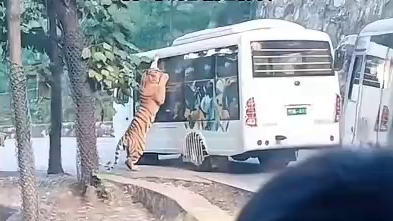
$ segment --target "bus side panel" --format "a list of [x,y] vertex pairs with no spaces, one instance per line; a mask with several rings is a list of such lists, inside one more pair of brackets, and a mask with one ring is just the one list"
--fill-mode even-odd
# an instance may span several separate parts
[[[343,144],[348,144],[346,145],[352,144],[354,127],[355,125],[356,106],[356,102],[350,101],[348,101],[346,105],[345,114],[342,120],[345,121],[344,126],[345,127],[343,130]],[[360,85],[354,85],[353,88],[354,91],[357,91],[359,86]]]
[[232,120],[228,121],[219,121],[220,126],[219,127],[224,129],[227,128],[225,132],[221,129],[218,131],[199,130],[204,137],[207,145],[207,152],[211,155],[215,155],[230,156],[238,154],[243,153],[242,142],[241,130],[242,122],[239,120]]
[[380,102],[380,89],[363,85],[362,92],[362,96],[361,98],[363,102],[360,103],[360,107],[359,116],[357,120],[356,140],[362,145],[367,144],[372,144],[370,145],[376,144],[376,132],[374,129],[378,113],[379,106]]
[[196,126],[194,129],[190,129],[190,122],[184,122],[160,123],[154,123],[147,136],[147,147],[146,152],[151,153],[176,154],[181,154],[187,133],[192,131],[199,132],[204,137],[209,155],[218,155],[229,156],[244,152],[242,150],[241,136],[239,136],[241,131],[241,121],[232,120],[230,121],[219,121],[219,128],[227,129],[225,132],[220,129],[219,131],[212,131],[200,129]]
[[241,124],[239,118],[239,95],[237,45],[232,45],[227,47],[215,48],[161,59],[161,67],[170,75],[167,86],[165,103],[160,108],[156,117],[156,121],[149,132],[147,144],[148,145],[147,152],[172,153],[178,153],[182,151],[185,139],[188,132],[193,131],[198,132],[203,136],[206,143],[207,151],[210,155],[221,155],[228,156],[242,152],[241,137]]
[[186,134],[186,130],[184,128],[184,123],[180,122],[171,122],[169,123],[153,123],[151,128],[147,135],[147,139],[146,146],[147,144],[146,152],[149,153],[177,154],[180,154],[182,150],[182,145],[184,138]]

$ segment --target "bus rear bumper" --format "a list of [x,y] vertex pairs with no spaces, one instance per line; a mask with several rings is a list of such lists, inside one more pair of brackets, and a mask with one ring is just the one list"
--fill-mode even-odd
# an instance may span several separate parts
[[244,140],[244,146],[245,151],[267,150],[272,149],[321,149],[332,148],[336,147],[341,146],[341,139],[340,134],[338,128],[336,129],[329,125],[329,127],[323,127],[315,128],[312,130],[308,130],[305,132],[298,131],[290,133],[282,133],[278,130],[274,131],[275,130],[268,131],[266,130],[261,133],[253,134],[252,139]]

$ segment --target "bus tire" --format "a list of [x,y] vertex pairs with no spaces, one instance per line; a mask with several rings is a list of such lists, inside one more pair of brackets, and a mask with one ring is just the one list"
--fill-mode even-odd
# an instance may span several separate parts
[[203,137],[200,133],[196,132],[192,131],[194,132],[190,132],[186,135],[185,142],[182,157],[183,162],[190,163],[194,166],[194,170],[201,172],[208,172],[212,170],[212,167],[211,158],[207,152],[206,147],[206,143]]
[[139,160],[138,159],[137,165],[157,165],[159,162],[159,155],[156,153],[144,153]]

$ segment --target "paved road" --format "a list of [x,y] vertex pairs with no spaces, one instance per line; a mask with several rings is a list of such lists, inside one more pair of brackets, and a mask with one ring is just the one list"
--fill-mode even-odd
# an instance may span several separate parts
[[[251,191],[255,191],[273,175],[258,171],[257,160],[253,159],[243,162],[232,162],[228,171],[207,173],[194,172],[185,167],[175,158],[179,156],[160,156],[160,166],[142,166],[138,176],[152,176],[159,175],[163,176],[196,179],[196,177],[213,180],[224,183]],[[76,170],[76,138],[62,138],[62,161],[64,170],[69,173],[75,174]],[[0,171],[17,171],[17,166],[15,140],[10,139],[6,141],[5,148],[0,148]],[[36,169],[45,171],[47,169],[49,148],[49,138],[33,138],[33,144]],[[109,161],[113,162],[115,142],[113,138],[98,138],[97,142],[100,159],[102,163]],[[317,152],[315,151],[301,151],[299,154],[300,161]],[[124,154],[121,159],[125,158]],[[124,167],[120,166],[123,171]]]

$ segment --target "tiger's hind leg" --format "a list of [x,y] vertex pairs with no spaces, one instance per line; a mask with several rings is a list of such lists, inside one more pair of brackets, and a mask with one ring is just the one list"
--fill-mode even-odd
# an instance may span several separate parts
[[127,158],[125,162],[126,165],[129,170],[134,171],[139,171],[138,167],[136,166],[136,162],[134,162],[132,155],[130,152],[130,147],[127,147],[126,150],[127,154]]
[[129,170],[134,171],[139,171],[139,169],[136,164],[135,164],[131,158],[132,157],[127,157],[126,161],[125,162],[126,165]]
[[129,157],[127,157],[126,164],[128,168],[132,171],[139,171],[139,167],[136,165],[139,160],[141,157],[143,153],[143,151],[141,155],[140,151],[133,150]]

